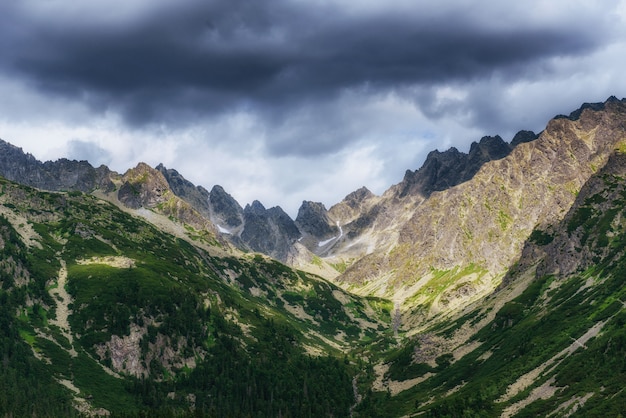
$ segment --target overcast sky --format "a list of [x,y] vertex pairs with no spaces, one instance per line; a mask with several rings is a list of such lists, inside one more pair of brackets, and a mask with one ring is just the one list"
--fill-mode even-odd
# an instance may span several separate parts
[[93,165],[106,164],[120,173],[142,161],[177,169],[186,178],[209,189],[219,183],[243,205],[257,199],[267,207],[279,205],[294,217],[302,200],[322,201],[328,208],[362,185],[379,194],[402,179],[406,169],[419,169],[428,151],[454,146],[464,152],[481,136],[499,134],[508,142],[519,129],[542,130],[553,115],[572,112],[584,102],[605,101],[609,96],[626,97],[626,1],[531,0],[512,2],[497,0],[126,0],[8,0],[0,2],[0,137],[45,160],[63,157],[89,160]]

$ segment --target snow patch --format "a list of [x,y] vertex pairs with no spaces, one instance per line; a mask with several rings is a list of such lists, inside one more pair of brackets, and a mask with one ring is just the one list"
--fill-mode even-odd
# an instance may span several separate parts
[[332,241],[338,238],[339,237],[332,237],[330,239],[318,242],[318,247],[322,247],[326,245]]
[[341,239],[339,238],[343,237],[343,230],[340,224],[339,225],[339,221],[337,221],[336,224],[339,229],[340,234],[337,236],[332,237],[329,239],[322,241],[318,242],[318,247],[322,247],[326,245],[331,242],[331,241]]
[[219,232],[223,234],[227,234],[231,235],[232,233],[231,231],[223,227],[218,224],[216,224],[216,228],[217,227]]

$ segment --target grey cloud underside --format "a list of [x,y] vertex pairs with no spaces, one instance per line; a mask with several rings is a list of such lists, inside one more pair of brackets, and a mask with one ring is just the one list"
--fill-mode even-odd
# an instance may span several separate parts
[[206,6],[193,2],[190,7],[149,15],[143,20],[124,26],[69,25],[59,17],[52,17],[50,25],[41,23],[30,32],[14,30],[21,23],[28,25],[27,17],[13,11],[16,22],[6,30],[4,43],[13,45],[1,60],[4,70],[32,80],[43,91],[88,101],[92,106],[121,109],[128,123],[140,125],[157,120],[175,121],[204,114],[217,114],[241,107],[253,108],[270,116],[336,96],[349,89],[360,88],[375,91],[456,81],[466,81],[506,72],[512,77],[532,75],[543,60],[554,56],[582,54],[596,47],[602,36],[578,27],[563,26],[527,29],[522,26],[498,28],[480,25],[453,15],[443,21],[432,21],[420,16],[387,15],[363,17],[334,15],[279,2],[229,1]]
[[80,160],[83,159],[88,161],[95,165],[100,164],[109,164],[111,160],[110,152],[97,145],[87,141],[73,140],[68,142],[68,158]]

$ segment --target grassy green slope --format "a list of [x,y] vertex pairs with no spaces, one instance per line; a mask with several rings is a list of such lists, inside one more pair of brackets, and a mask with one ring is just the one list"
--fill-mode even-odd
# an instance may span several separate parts
[[[422,416],[432,417],[481,416],[619,416],[626,402],[623,384],[626,379],[626,257],[626,175],[620,171],[626,161],[612,159],[612,170],[601,171],[581,192],[575,206],[561,224],[532,234],[524,256],[497,292],[451,319],[439,320],[409,338],[392,336],[393,303],[384,299],[356,297],[317,277],[295,270],[260,255],[220,256],[163,232],[152,225],[90,195],[46,193],[0,180],[0,390],[0,414],[64,416],[105,408],[115,416],[161,415],[238,416],[349,416],[374,417]],[[443,272],[433,277],[444,279],[453,273]],[[355,387],[362,401],[355,402]]]
[[[67,415],[73,402],[85,410],[103,408],[115,414],[131,415],[150,410],[150,414],[191,413],[224,416],[325,416],[347,416],[354,401],[352,379],[358,370],[344,354],[347,348],[371,339],[388,328],[389,310],[386,303],[357,298],[315,276],[299,272],[261,256],[216,257],[186,241],[175,238],[99,199],[79,193],[62,194],[46,193],[1,180],[0,193],[3,258],[0,262],[2,309],[6,311],[3,339],[5,352],[19,351],[21,358],[8,353],[8,371],[17,371],[25,361],[44,377],[37,386],[32,386],[33,411],[48,411],[44,405],[55,404],[49,415]],[[15,403],[0,399],[0,414],[14,411]],[[5,374],[0,385],[29,385]]]
[[[533,233],[529,246],[535,249],[528,254],[545,254],[538,266],[536,257],[526,260],[508,277],[507,282],[498,292],[454,321],[443,322],[423,331],[386,355],[390,367],[384,377],[397,384],[407,382],[407,389],[398,393],[374,392],[356,409],[364,416],[488,417],[497,416],[533,417],[538,416],[622,416],[626,402],[624,387],[626,380],[626,252],[626,177],[620,172],[602,172],[593,180],[593,184],[582,192],[577,204],[563,222],[550,232],[540,231]],[[568,274],[551,273],[558,266]],[[613,160],[614,168],[624,167],[623,160],[617,164]],[[458,339],[471,334],[469,339]]]

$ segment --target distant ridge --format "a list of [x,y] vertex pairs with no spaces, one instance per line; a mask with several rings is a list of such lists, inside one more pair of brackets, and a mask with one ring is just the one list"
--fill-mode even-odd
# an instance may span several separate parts
[[[0,142],[0,173],[22,178],[33,187],[0,178],[0,416],[227,416],[448,417],[621,416],[626,404],[626,136],[626,100],[612,98],[601,104],[585,104],[567,117],[553,118],[539,135],[523,130],[508,144],[498,136],[481,138],[466,154],[454,149],[432,152],[423,166],[378,197],[363,186],[328,209],[318,202],[304,201],[294,222],[280,207],[266,208],[257,200],[243,207],[220,186],[195,186],[174,169],[140,163],[121,174],[66,159],[44,163],[5,142]],[[45,192],[44,187],[56,187],[62,192]]]

